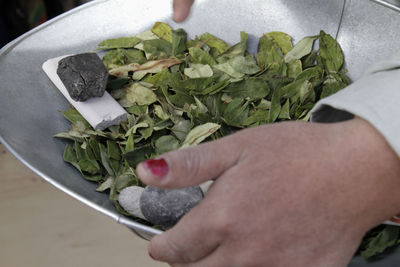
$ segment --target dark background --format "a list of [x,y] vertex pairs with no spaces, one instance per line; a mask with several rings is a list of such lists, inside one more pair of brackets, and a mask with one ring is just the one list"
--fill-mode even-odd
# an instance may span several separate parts
[[0,48],[17,37],[33,28],[49,19],[50,19],[68,10],[89,1],[87,0],[8,0],[0,0]]

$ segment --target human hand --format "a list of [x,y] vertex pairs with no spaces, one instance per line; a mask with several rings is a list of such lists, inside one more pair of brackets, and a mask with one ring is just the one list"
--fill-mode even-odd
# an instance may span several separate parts
[[190,12],[191,7],[194,1],[195,0],[174,0],[173,3],[173,17],[174,21],[179,22],[181,22],[185,20],[188,16]]
[[227,266],[294,266],[322,266],[327,267],[345,266],[349,262],[364,234],[367,230],[400,211],[400,198],[397,193],[400,187],[400,166],[398,158],[378,132],[367,122],[358,118],[346,122],[327,124],[289,122],[248,129],[212,142],[206,143],[187,149],[166,153],[157,161],[145,162],[138,165],[137,172],[144,183],[159,187],[172,188],[194,185],[210,179],[216,179],[201,203],[188,213],[176,226],[151,240],[148,253],[155,259],[166,262],[175,267],[184,266],[222,267]]

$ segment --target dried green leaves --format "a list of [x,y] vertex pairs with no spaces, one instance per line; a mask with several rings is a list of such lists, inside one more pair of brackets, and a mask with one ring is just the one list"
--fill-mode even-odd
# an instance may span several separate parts
[[[72,140],[73,145],[66,145],[63,159],[79,170],[86,179],[99,183],[98,191],[109,190],[111,199],[119,210],[124,213],[117,201],[118,193],[126,186],[140,183],[135,174],[135,168],[138,163],[166,152],[195,145],[207,140],[212,140],[232,133],[240,129],[285,120],[308,120],[311,109],[317,100],[341,89],[349,83],[342,68],[343,58],[339,45],[332,37],[322,31],[318,36],[306,37],[294,45],[290,36],[281,32],[265,33],[259,40],[258,52],[256,57],[246,51],[248,36],[245,32],[240,32],[240,42],[231,46],[210,33],[203,34],[192,40],[187,40],[187,34],[183,29],[174,30],[166,23],[156,22],[151,30],[133,36],[107,40],[99,44],[99,49],[108,50],[102,59],[110,74],[107,90],[129,113],[128,120],[103,131],[93,130],[76,110],[72,109],[64,112],[64,116],[72,123],[72,130],[55,136]],[[314,42],[319,38],[320,50],[314,50]]]

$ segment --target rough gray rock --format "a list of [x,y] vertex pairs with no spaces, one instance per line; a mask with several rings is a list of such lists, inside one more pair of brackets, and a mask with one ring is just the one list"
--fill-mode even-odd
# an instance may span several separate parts
[[91,97],[102,97],[105,91],[108,77],[108,71],[96,53],[85,53],[66,57],[60,60],[58,66],[57,73],[67,90],[71,98],[76,101],[85,101]]
[[147,186],[143,192],[140,199],[140,208],[145,218],[150,222],[156,225],[159,225],[165,228],[169,228],[173,226],[187,213],[203,199],[203,192],[199,186],[176,189],[164,189],[148,186]]

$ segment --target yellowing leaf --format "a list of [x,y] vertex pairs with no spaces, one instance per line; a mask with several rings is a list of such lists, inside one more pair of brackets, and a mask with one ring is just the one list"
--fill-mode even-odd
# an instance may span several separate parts
[[314,42],[317,38],[319,36],[309,36],[311,37],[306,37],[301,40],[285,55],[284,59],[286,63],[296,59],[300,59],[304,56],[308,55],[312,50]]
[[150,89],[144,86],[139,83],[133,83],[125,89],[126,91],[126,98],[131,102],[140,105],[149,105],[157,101],[157,97],[155,93]]
[[212,77],[213,73],[213,71],[209,65],[197,64],[191,64],[189,68],[185,68],[184,70],[184,74],[190,78],[194,79],[195,78],[203,78]]
[[184,148],[199,144],[200,143],[208,137],[217,131],[221,126],[221,125],[214,123],[205,123],[194,128],[189,132],[181,146],[181,148]]
[[280,47],[283,54],[285,54],[289,52],[293,47],[291,40],[292,40],[292,37],[285,33],[276,31],[275,32],[271,32],[264,35],[267,36],[273,39],[274,42]]
[[171,43],[172,43],[172,29],[168,24],[161,22],[156,22],[152,28],[151,31],[156,35],[162,39],[163,39]]
[[168,68],[174,65],[182,63],[184,61],[172,58],[171,59],[167,59],[150,61],[140,65],[141,64],[134,63],[126,65],[112,69],[108,72],[112,75],[119,78],[122,77],[127,77],[130,71],[131,72],[141,72],[146,74],[149,73],[156,73],[160,72],[164,69]]

